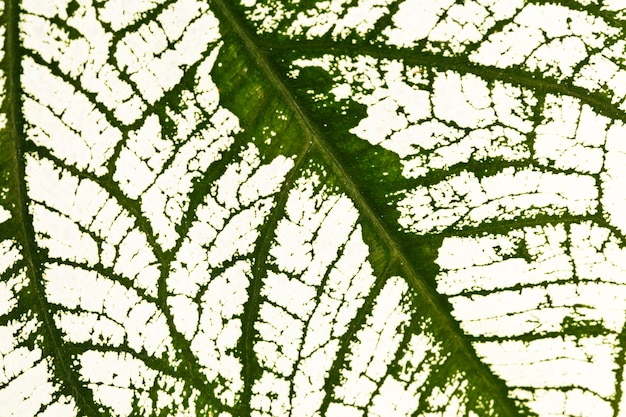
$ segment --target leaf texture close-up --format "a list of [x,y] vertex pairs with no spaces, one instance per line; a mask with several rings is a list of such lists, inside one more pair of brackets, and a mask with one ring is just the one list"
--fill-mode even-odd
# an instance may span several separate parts
[[0,3],[1,73],[0,142],[0,417],[305,416],[626,416],[626,1],[610,0],[5,0]]

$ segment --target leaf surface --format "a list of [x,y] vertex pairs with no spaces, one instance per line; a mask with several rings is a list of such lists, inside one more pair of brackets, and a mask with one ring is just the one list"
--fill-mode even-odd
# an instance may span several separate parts
[[0,416],[260,416],[619,415],[622,407],[624,350],[624,175],[624,13],[618,2],[543,2],[343,0],[306,2],[201,0],[63,1],[6,0],[3,6],[3,94],[0,151]]

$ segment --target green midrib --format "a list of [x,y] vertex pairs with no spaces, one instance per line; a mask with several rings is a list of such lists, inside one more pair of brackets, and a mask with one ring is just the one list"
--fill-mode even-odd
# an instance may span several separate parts
[[470,342],[460,329],[458,324],[446,309],[440,295],[418,275],[414,266],[408,259],[399,243],[381,222],[376,212],[340,162],[324,136],[302,108],[289,88],[268,57],[269,53],[256,42],[253,34],[224,0],[214,0],[216,7],[215,12],[222,23],[227,23],[238,36],[249,54],[296,115],[308,136],[309,140],[317,146],[328,160],[331,168],[342,181],[346,192],[351,198],[359,210],[361,217],[371,224],[379,236],[391,251],[393,259],[400,268],[408,282],[421,298],[424,307],[433,317],[435,322],[444,326],[453,339],[447,341],[455,354],[472,362],[466,367],[476,370],[484,385],[479,388],[489,392],[500,402],[495,408],[501,410],[503,415],[518,416],[520,411],[515,404],[506,394],[507,388],[503,381],[491,373],[488,368],[478,357]]

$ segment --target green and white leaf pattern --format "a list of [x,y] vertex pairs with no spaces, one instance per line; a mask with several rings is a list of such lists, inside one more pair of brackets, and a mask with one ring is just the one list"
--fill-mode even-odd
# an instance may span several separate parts
[[235,0],[4,0],[2,7],[2,103],[0,125],[0,416],[452,416],[463,415],[620,416],[626,409],[624,373],[626,298],[625,208],[626,164],[626,4],[618,0],[553,1],[435,0],[325,0],[321,1]]

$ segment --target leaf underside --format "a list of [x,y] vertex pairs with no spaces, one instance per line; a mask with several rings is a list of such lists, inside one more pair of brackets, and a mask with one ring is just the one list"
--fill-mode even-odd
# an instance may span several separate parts
[[2,79],[4,84],[0,123],[0,416],[447,416],[466,415],[619,416],[623,411],[626,284],[625,237],[626,135],[625,6],[618,1],[370,0],[299,1],[233,0],[53,0],[6,0],[2,5]]

